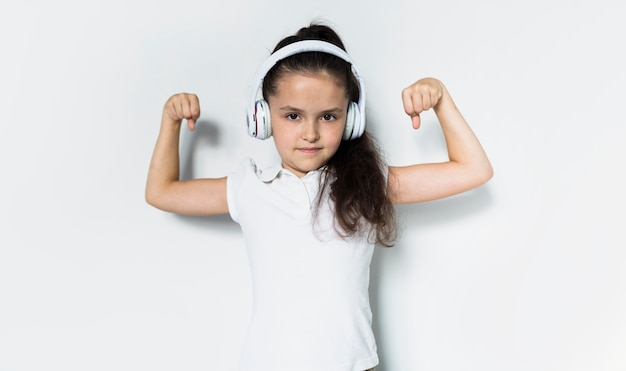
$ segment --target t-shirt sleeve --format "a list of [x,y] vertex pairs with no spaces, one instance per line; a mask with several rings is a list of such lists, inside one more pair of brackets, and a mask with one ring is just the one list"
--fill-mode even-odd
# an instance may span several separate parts
[[230,217],[234,221],[238,223],[239,221],[239,210],[240,206],[238,200],[238,196],[246,178],[250,174],[256,174],[256,163],[250,158],[245,158],[240,164],[237,170],[236,170],[227,176],[227,200]]

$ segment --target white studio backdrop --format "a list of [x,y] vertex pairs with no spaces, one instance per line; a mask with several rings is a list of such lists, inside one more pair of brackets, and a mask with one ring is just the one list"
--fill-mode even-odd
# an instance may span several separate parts
[[182,135],[181,165],[184,177],[225,176],[247,155],[266,166],[277,159],[272,143],[246,137],[245,109],[254,72],[278,40],[319,18],[338,30],[367,83],[369,128],[380,141],[392,165],[444,160],[443,139],[432,114],[425,114],[423,128],[414,132],[402,109],[400,90],[422,76],[440,77],[482,142],[494,164],[495,176],[485,187],[437,202],[398,207],[403,232],[395,248],[377,249],[372,267],[372,305],[381,361],[378,371],[501,371],[626,371],[626,239],[623,232],[626,184],[623,163],[626,157],[624,45],[626,5],[619,1],[394,1],[177,1],[68,1],[29,1],[0,5],[0,100],[2,119],[0,138],[0,371],[195,370],[236,370],[240,346],[246,329],[251,300],[246,255],[239,229],[228,217],[192,218],[163,213],[145,204],[143,192],[150,156],[157,136],[162,105],[171,94],[183,91],[198,93],[203,112],[197,132]]

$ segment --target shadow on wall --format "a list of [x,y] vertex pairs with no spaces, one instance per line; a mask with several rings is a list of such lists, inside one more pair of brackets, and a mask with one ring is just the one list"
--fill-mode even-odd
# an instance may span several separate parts
[[[438,225],[454,221],[466,219],[472,216],[483,212],[492,208],[494,202],[492,193],[490,191],[490,182],[473,190],[457,195],[443,199],[429,202],[404,205],[398,207],[399,220],[400,228],[407,228],[411,226],[418,225],[421,227],[427,227],[433,225]],[[402,231],[400,231],[400,238],[402,235]]]
[[[221,143],[220,136],[220,130],[219,125],[211,121],[203,120],[198,120],[195,129],[190,135],[181,135],[180,152],[180,176],[181,180],[188,180],[194,178],[193,170],[194,166],[194,158],[193,154],[197,151],[199,147],[219,147]],[[183,127],[181,130],[188,130],[183,122]],[[189,134],[188,132],[183,134]]]
[[[217,148],[223,145],[219,125],[213,121],[205,120],[197,120],[195,130],[191,133],[187,132],[186,135],[181,135],[180,152],[180,180],[187,180],[195,178],[194,169],[194,154],[202,148]],[[240,233],[240,227],[232,220],[228,214],[205,216],[198,216],[176,215],[178,219],[189,225],[200,229],[209,227],[225,233]],[[182,130],[188,130],[184,121]]]
[[[412,263],[408,257],[414,258],[416,254],[412,252],[407,252],[401,247],[403,230],[415,225],[422,229],[470,218],[474,215],[479,214],[493,207],[494,200],[489,188],[489,183],[476,189],[459,195],[436,201],[398,206],[398,222],[400,230],[397,246],[390,248],[377,247],[374,256],[371,266],[370,298],[373,315],[373,328],[377,341],[380,364],[376,367],[376,371],[389,371],[392,365],[386,366],[385,361],[393,358],[393,365],[407,365],[410,360],[398,358],[410,353],[408,349],[399,350],[394,348],[406,344],[406,328],[402,325],[407,322],[402,319],[411,314],[405,312],[406,306],[403,300],[404,285],[396,283],[405,281],[401,277],[407,271]],[[394,292],[395,297],[401,300],[396,303],[389,303],[386,299],[391,288]],[[397,284],[391,284],[387,279],[389,274],[395,274],[396,278],[391,280]],[[395,318],[400,320],[393,323],[386,323],[385,318]],[[399,339],[389,339],[385,337],[391,333]]]

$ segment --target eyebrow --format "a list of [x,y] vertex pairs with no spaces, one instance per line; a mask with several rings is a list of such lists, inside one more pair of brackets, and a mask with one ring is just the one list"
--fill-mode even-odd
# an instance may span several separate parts
[[[291,111],[300,112],[303,110],[296,107],[291,106],[287,105],[287,106],[280,107],[279,110],[284,111]],[[339,107],[335,107],[333,108],[322,110],[322,112],[341,112],[344,110],[343,109]]]

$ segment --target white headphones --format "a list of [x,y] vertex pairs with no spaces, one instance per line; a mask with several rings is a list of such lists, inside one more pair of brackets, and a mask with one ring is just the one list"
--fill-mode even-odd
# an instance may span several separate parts
[[268,139],[272,134],[269,105],[264,99],[257,100],[258,93],[261,88],[263,80],[271,68],[280,61],[292,55],[307,52],[322,52],[336,56],[351,64],[352,72],[356,78],[359,86],[359,102],[350,102],[347,115],[346,126],[343,136],[343,140],[349,140],[357,138],[363,134],[365,127],[365,93],[364,84],[352,60],[346,52],[332,43],[319,40],[305,40],[290,44],[273,53],[260,67],[253,81],[255,82],[247,111],[247,122],[248,132],[250,136],[260,139]]

